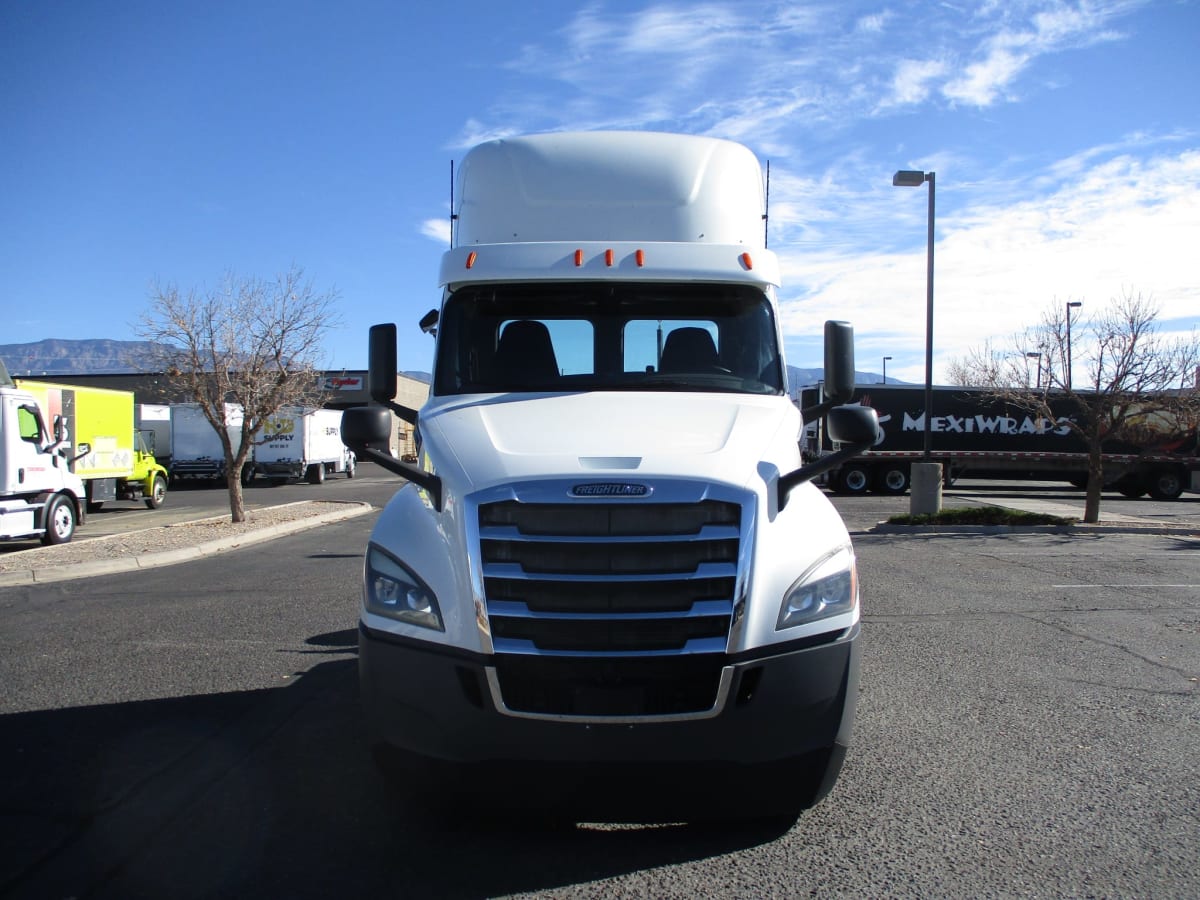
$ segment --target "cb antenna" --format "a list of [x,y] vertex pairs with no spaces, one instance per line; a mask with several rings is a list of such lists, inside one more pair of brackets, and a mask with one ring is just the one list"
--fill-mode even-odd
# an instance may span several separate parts
[[455,224],[457,217],[454,211],[454,174],[455,164],[452,158],[450,164],[450,244],[451,250],[454,246],[454,240]]
[[764,224],[764,249],[768,246],[769,228],[769,208],[770,186],[770,163],[769,159],[766,163],[765,205],[765,210],[762,217]]

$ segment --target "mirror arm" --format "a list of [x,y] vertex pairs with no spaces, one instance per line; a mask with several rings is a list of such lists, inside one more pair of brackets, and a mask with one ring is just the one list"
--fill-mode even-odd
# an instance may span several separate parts
[[383,400],[378,402],[393,412],[400,418],[411,425],[417,425],[418,411],[396,403],[392,400]]
[[873,446],[874,440],[868,440],[860,443],[848,445],[833,453],[823,457],[788,474],[780,477],[778,481],[778,510],[784,509],[791,491],[798,486],[858,455]]
[[373,462],[386,470],[415,484],[428,492],[431,498],[435,511],[441,512],[443,503],[441,479],[436,475],[397,459],[389,454],[366,447],[351,447],[357,457]]

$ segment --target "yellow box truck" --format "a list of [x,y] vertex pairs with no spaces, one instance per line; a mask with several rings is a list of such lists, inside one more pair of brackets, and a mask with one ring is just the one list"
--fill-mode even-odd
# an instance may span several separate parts
[[[126,391],[69,385],[21,379],[14,379],[21,388],[34,395],[49,418],[61,416],[66,428],[70,448],[66,455],[74,460],[71,468],[84,482],[88,511],[97,511],[106,501],[143,499],[148,508],[156,509],[165,502],[168,480],[167,470],[155,460],[153,431],[135,429],[134,393]],[[76,449],[86,444],[90,449],[81,455]]]

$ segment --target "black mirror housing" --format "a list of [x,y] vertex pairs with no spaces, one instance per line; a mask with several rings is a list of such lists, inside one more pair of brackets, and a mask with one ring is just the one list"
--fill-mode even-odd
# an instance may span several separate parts
[[357,452],[367,449],[373,449],[386,453],[390,453],[390,442],[392,431],[392,414],[388,409],[380,407],[353,407],[343,411],[341,423],[341,435],[343,443],[351,449]]
[[368,389],[371,399],[379,403],[385,403],[395,398],[396,394],[397,358],[397,331],[394,323],[372,325],[369,331]]
[[860,445],[865,443],[869,446],[873,445],[878,435],[878,415],[874,409],[860,405],[837,406],[829,412],[826,423],[827,433],[832,441],[842,444]]
[[851,399],[855,386],[855,360],[853,327],[849,322],[829,320],[825,323],[824,334],[824,395],[835,405],[845,404]]

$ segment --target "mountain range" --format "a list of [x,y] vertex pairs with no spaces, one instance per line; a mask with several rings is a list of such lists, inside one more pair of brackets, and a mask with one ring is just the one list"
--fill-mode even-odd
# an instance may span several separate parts
[[[139,360],[146,359],[152,345],[146,342],[101,339],[79,340],[47,339],[29,343],[0,345],[0,358],[13,376],[26,375],[57,377],[68,377],[72,375],[131,374],[144,370],[139,367]],[[819,368],[803,368],[788,366],[789,383],[795,388],[816,383],[823,378],[823,370]],[[856,378],[860,384],[872,384],[882,381],[876,373],[858,372]],[[407,376],[428,382],[430,374],[421,372],[404,372]]]

